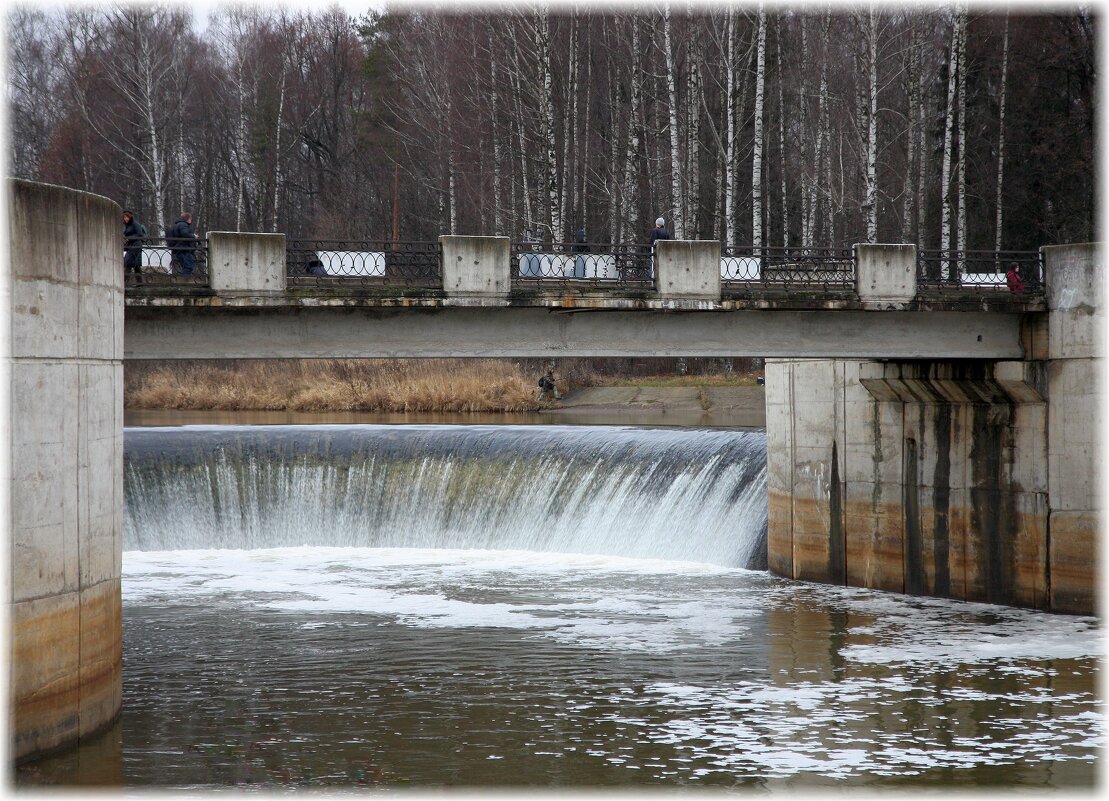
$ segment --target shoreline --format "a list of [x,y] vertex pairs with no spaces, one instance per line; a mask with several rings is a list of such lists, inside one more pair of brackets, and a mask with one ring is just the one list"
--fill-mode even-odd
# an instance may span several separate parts
[[197,425],[324,425],[368,424],[413,425],[425,424],[494,425],[604,425],[765,428],[764,386],[713,387],[709,386],[667,387],[634,385],[582,388],[569,393],[560,402],[535,410],[518,411],[440,412],[415,411],[389,412],[346,410],[297,411],[283,410],[236,410],[124,409],[124,424],[129,427]]

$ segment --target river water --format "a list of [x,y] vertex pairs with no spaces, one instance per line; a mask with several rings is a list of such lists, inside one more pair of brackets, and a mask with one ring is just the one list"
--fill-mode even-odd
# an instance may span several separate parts
[[1097,689],[1101,643],[1096,619],[790,582],[765,573],[766,492],[765,433],[753,431],[570,426],[325,425],[128,428],[125,435],[124,706],[119,724],[79,749],[20,768],[19,785],[66,783],[193,788],[535,786],[583,787],[644,785],[741,788],[875,786],[1090,786],[1095,780],[1103,716]]

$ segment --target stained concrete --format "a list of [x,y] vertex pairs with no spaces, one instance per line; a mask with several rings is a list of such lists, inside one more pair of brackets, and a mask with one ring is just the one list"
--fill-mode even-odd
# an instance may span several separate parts
[[493,305],[487,297],[457,298],[482,305],[389,307],[309,305],[291,297],[279,305],[222,305],[129,306],[125,321],[125,357],[131,359],[488,357],[621,356],[783,357],[801,353],[830,358],[934,358],[1017,359],[1021,357],[1020,314],[991,311],[827,311],[751,310],[745,311],[585,310],[559,313],[545,308]]
[[860,299],[869,309],[893,309],[908,308],[916,294],[917,253],[916,246],[907,244],[855,244],[856,262],[856,290]]
[[439,237],[442,251],[443,287],[450,299],[484,298],[494,301],[507,298],[510,287],[510,267],[511,251],[510,240],[506,237],[469,237],[444,235]]
[[719,301],[721,296],[720,271],[720,243],[716,241],[672,240],[659,240],[655,246],[655,257],[657,264],[657,283],[660,294],[668,297],[701,300]]
[[1097,529],[1101,522],[1097,483],[1102,465],[1097,429],[1098,380],[1096,358],[1030,362],[861,362],[850,360],[768,360],[766,367],[770,522],[768,534],[770,570],[788,577],[909,593],[1087,614],[1095,612]]
[[123,492],[122,407],[123,298],[120,208],[108,199],[59,187],[8,180],[11,350],[4,358],[10,384],[9,519],[11,579],[8,600],[11,629],[10,735],[12,756],[17,760],[76,741],[113,721],[120,709],[122,657],[120,590]]
[[217,292],[266,293],[278,293],[286,290],[286,239],[283,233],[250,233],[213,231],[207,234],[209,282],[212,289]]

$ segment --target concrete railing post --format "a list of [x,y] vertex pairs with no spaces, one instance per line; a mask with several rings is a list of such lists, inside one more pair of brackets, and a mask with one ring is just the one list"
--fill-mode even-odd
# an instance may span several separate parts
[[1049,541],[1050,601],[1054,610],[1091,614],[1095,612],[1094,588],[1097,582],[1098,538],[1104,500],[1100,497],[1099,484],[1104,464],[1098,433],[1105,399],[1102,383],[1103,341],[1105,318],[1103,276],[1104,265],[1096,244],[1042,247],[1048,315],[1047,374]]
[[110,723],[120,711],[122,683],[121,576],[123,496],[123,244],[120,206],[106,198],[57,186],[8,180],[10,263],[0,287],[12,339],[4,357],[7,427],[10,434],[0,471],[6,502],[3,529],[9,549],[9,733],[12,759],[17,760],[73,743]]
[[285,235],[280,233],[249,233],[216,231],[207,235],[210,287],[218,293],[280,293],[286,290],[286,252]]
[[449,298],[507,299],[510,289],[510,273],[511,251],[509,237],[441,235],[439,239],[442,251],[443,287]]
[[917,259],[916,246],[907,244],[868,244],[854,244],[856,260],[856,290],[864,308],[879,310],[893,310],[906,308],[916,295]]
[[678,240],[659,240],[655,246],[656,275],[658,291],[661,297],[697,300],[719,301],[721,297],[720,276],[720,243],[716,241]]

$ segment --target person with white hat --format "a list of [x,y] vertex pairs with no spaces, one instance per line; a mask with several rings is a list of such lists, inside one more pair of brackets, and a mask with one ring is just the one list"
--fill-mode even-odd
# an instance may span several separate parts
[[665,219],[660,217],[655,220],[655,227],[651,233],[650,240],[650,245],[652,249],[652,253],[649,263],[649,277],[654,279],[654,262],[653,251],[655,244],[658,240],[668,240],[672,238],[665,226]]
[[660,217],[655,220],[655,227],[650,236],[650,243],[653,247],[656,241],[662,239],[668,240],[671,239],[671,235],[665,227],[665,219]]

